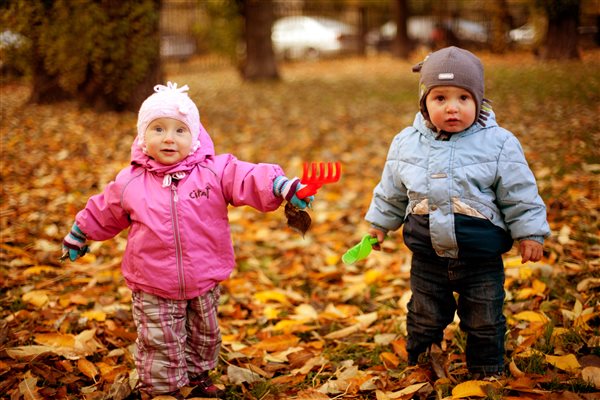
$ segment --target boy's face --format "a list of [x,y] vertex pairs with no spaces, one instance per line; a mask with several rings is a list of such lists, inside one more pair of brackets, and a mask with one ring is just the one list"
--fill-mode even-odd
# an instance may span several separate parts
[[167,165],[175,164],[187,157],[190,153],[192,145],[192,136],[190,131],[186,124],[178,120],[170,118],[159,118],[152,121],[145,130],[145,142],[147,154],[154,159],[162,164]]
[[431,89],[426,98],[426,106],[432,124],[440,131],[442,130],[449,133],[454,133],[462,131],[470,127],[475,122],[477,106],[474,99],[470,92],[464,89],[454,86],[439,86]]

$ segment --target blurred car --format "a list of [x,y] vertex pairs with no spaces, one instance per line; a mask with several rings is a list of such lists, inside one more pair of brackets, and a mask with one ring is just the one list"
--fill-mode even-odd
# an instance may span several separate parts
[[[487,42],[488,38],[488,31],[485,25],[472,21],[464,19],[445,19],[440,21],[438,18],[427,16],[419,16],[417,17],[409,17],[407,21],[407,30],[408,38],[415,43],[429,46],[433,46],[435,41],[439,39],[440,35],[450,36],[463,43],[473,43],[482,44]],[[396,34],[397,27],[395,21],[390,21],[367,33],[366,42],[368,47],[381,51],[389,51],[391,48],[391,44]]]
[[509,31],[509,36],[510,40],[516,43],[521,44],[532,44],[534,41],[536,36],[536,32],[535,28],[533,24],[527,23],[520,27],[513,29]]
[[11,48],[17,48],[23,45],[25,38],[20,34],[9,30],[5,30],[0,33],[0,50]]
[[316,59],[322,57],[351,51],[356,48],[357,36],[355,28],[345,23],[325,17],[297,16],[279,18],[273,25],[272,32],[272,42],[276,56],[287,59]]
[[[410,17],[407,22],[407,33],[410,40],[417,43],[429,45],[432,39],[434,28],[435,30],[435,19],[428,17]],[[366,36],[366,43],[368,47],[373,48],[379,51],[389,51],[397,30],[397,24],[393,21],[389,21],[376,29],[369,31]]]
[[186,60],[187,59],[196,53],[196,43],[194,37],[190,35],[163,35],[160,40],[160,53],[163,58]]

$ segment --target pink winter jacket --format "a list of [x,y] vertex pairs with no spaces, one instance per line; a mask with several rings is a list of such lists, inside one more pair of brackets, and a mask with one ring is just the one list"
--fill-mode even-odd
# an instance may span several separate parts
[[[88,239],[102,241],[113,237],[130,226],[127,245],[122,262],[122,272],[129,288],[172,299],[190,299],[205,293],[230,275],[235,263],[228,218],[228,205],[239,206],[248,205],[265,212],[277,209],[283,200],[273,195],[273,180],[284,173],[279,166],[271,164],[256,164],[240,161],[230,154],[215,155],[213,143],[206,131],[201,127],[200,138],[201,148],[177,164],[164,166],[145,155],[134,140],[131,165],[120,172],[114,181],[109,183],[102,193],[90,198],[85,208],[76,215],[76,223]],[[177,172],[185,172],[185,176],[164,187],[165,176]]]

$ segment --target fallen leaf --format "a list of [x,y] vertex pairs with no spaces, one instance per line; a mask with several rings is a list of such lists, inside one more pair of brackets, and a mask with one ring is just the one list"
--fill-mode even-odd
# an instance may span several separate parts
[[99,372],[95,365],[91,362],[85,358],[80,358],[77,362],[77,366],[80,371],[87,377],[96,381],[95,377],[99,374]]
[[254,294],[254,298],[259,301],[263,303],[267,303],[269,301],[275,301],[287,305],[289,304],[286,294],[279,291],[273,290],[267,290],[265,291],[261,291]]
[[513,315],[513,318],[526,321],[533,322],[540,322],[544,323],[548,322],[548,318],[543,314],[539,312],[531,311],[523,311]]
[[596,389],[600,389],[600,367],[596,367],[590,366],[591,367],[586,367],[582,369],[581,374],[583,380],[589,383],[595,387]]
[[106,320],[106,313],[102,311],[86,311],[81,314],[82,316],[91,320],[99,321],[101,322]]
[[19,393],[24,396],[25,400],[41,400],[42,396],[38,393],[39,389],[37,386],[37,382],[38,378],[31,375],[31,371],[27,371],[24,375],[22,381],[18,384]]
[[47,304],[49,300],[48,292],[44,290],[33,290],[22,295],[22,299],[24,302],[29,303],[33,305],[38,308],[40,308]]
[[400,364],[400,360],[394,353],[388,352],[382,352],[380,355],[380,359],[386,368],[390,369],[395,368]]
[[251,347],[269,352],[281,351],[295,346],[300,342],[300,338],[294,335],[289,334],[285,334],[267,338],[256,344]]
[[492,383],[487,381],[471,380],[459,384],[455,386],[452,390],[452,399],[460,399],[470,397],[485,397],[488,395],[484,389],[487,385],[492,385]]
[[228,365],[227,370],[227,375],[230,382],[235,385],[240,385],[243,383],[253,383],[265,380],[256,373],[248,369],[238,367],[234,365]]
[[569,372],[573,372],[577,370],[581,367],[576,357],[572,354],[567,354],[569,355],[560,356],[546,355],[545,358],[548,363],[562,370]]

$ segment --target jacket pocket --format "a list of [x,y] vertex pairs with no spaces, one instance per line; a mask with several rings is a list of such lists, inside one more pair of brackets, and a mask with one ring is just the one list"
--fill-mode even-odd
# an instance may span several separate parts
[[429,215],[421,215],[409,214],[407,217],[403,227],[403,239],[405,244],[413,253],[433,256],[437,256],[433,248],[429,228]]
[[511,249],[513,241],[508,232],[486,219],[478,218],[460,214],[455,214],[455,230],[456,238],[459,249],[459,258],[488,258],[500,255]]

